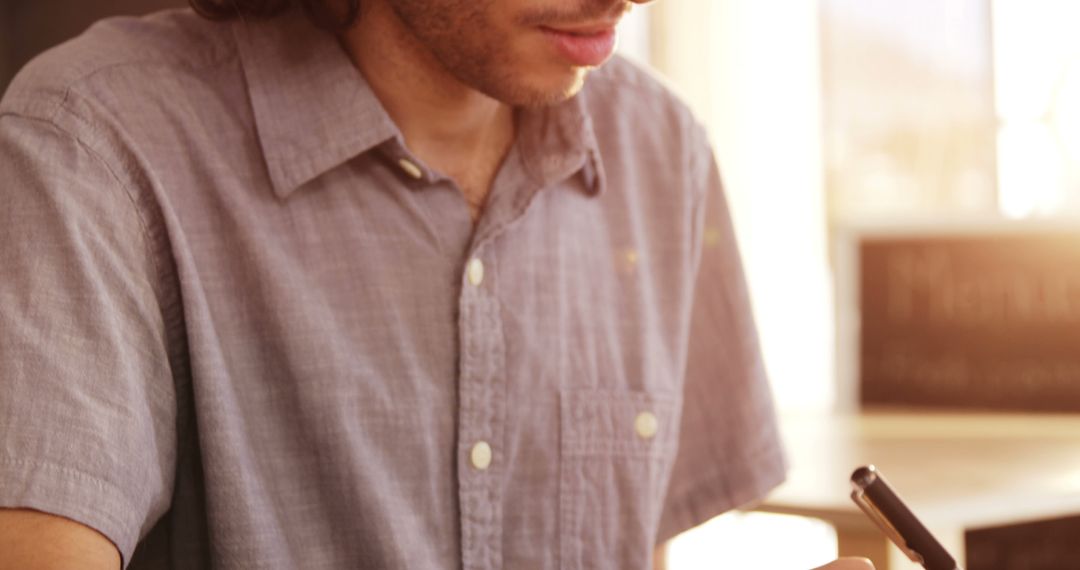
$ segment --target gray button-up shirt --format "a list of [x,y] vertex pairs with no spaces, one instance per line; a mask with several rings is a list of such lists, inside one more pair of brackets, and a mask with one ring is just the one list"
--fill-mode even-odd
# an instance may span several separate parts
[[583,93],[556,107],[519,111],[519,137],[495,180],[486,210],[475,228],[460,189],[405,148],[400,133],[337,41],[294,13],[265,22],[211,23],[180,9],[143,18],[111,19],[31,63],[10,86],[0,112],[0,506],[34,508],[83,522],[115,541],[130,568],[644,568],[656,542],[761,495],[783,478],[783,462],[729,216],[707,138],[685,108],[645,72],[618,58],[591,76]]

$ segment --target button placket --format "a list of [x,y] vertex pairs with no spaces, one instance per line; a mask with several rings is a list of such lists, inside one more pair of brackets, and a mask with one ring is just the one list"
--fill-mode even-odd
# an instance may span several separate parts
[[473,258],[466,264],[466,279],[472,286],[477,287],[481,286],[484,278],[484,266],[483,261],[479,258]]
[[502,466],[499,458],[505,414],[504,353],[501,322],[496,294],[495,270],[497,263],[493,253],[479,248],[462,267],[459,327],[461,347],[461,360],[459,385],[458,470],[462,533],[462,560],[464,569],[497,568],[501,566],[501,502],[498,492]]

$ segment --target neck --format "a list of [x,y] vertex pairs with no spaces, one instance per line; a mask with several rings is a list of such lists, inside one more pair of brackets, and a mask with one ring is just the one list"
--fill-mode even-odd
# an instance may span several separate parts
[[512,142],[514,134],[513,108],[466,85],[447,71],[428,49],[420,43],[384,0],[364,0],[364,12],[356,25],[342,34],[340,40],[403,135],[410,150],[432,166],[454,177],[455,165],[474,164],[483,157],[497,155],[499,163]]

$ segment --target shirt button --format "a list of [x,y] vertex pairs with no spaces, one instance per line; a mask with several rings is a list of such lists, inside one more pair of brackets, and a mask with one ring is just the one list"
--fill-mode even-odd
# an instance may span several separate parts
[[635,417],[634,427],[637,434],[640,438],[648,440],[655,436],[659,428],[656,416],[650,412],[642,412]]
[[491,465],[492,459],[492,450],[489,444],[484,441],[480,441],[473,446],[470,455],[472,465],[478,470],[486,470]]
[[468,262],[466,270],[467,278],[470,284],[474,286],[480,286],[484,278],[484,264],[480,259],[474,258]]
[[423,176],[423,172],[420,167],[408,159],[403,158],[398,161],[399,166],[406,174],[415,179],[421,179]]

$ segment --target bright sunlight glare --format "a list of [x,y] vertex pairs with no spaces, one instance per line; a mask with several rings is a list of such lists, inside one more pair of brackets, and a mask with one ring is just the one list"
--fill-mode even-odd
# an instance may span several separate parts
[[1080,21],[1080,3],[1073,0],[994,0],[995,91],[1002,128],[998,138],[1000,198],[999,203],[1003,215],[1014,218],[1053,214],[1062,206],[1070,183],[1069,172],[1080,168],[1080,34],[1075,33]]

